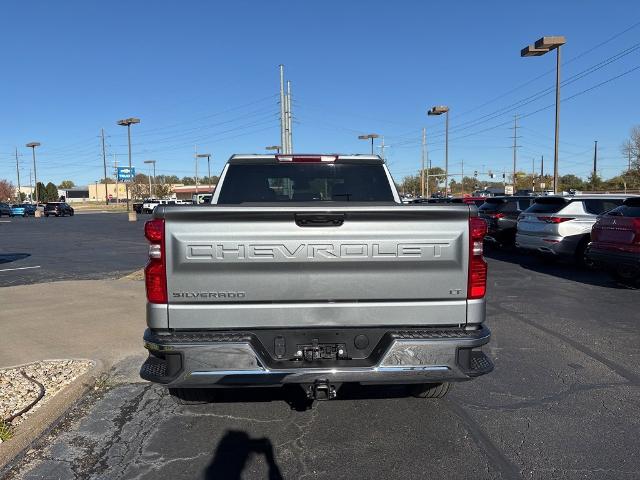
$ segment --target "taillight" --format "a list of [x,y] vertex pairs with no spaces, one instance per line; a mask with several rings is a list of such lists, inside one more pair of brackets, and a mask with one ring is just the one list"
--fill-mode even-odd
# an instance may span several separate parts
[[506,217],[504,213],[496,213],[494,214],[490,214],[490,217],[494,219],[498,219]]
[[276,155],[277,162],[309,163],[334,162],[338,159],[336,155]]
[[164,219],[153,219],[146,222],[144,230],[146,239],[149,241],[149,260],[145,268],[145,283],[147,298],[150,303],[163,304],[168,302],[166,279],[165,237],[165,228]]
[[635,233],[634,242],[636,244],[640,244],[640,218],[634,218],[632,222]]
[[487,264],[483,257],[483,239],[487,232],[487,223],[482,219],[478,217],[471,217],[469,220],[469,261],[468,290],[467,299],[477,299],[482,298],[486,295],[487,272]]
[[544,222],[553,224],[557,224],[572,220],[574,220],[574,218],[570,217],[560,217],[542,216],[538,216],[537,219]]

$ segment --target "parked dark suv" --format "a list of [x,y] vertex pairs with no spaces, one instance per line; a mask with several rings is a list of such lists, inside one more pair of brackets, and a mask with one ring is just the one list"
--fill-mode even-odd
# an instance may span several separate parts
[[9,204],[0,202],[0,217],[2,217],[4,215],[11,216],[11,208]]
[[530,196],[505,196],[501,197],[492,197],[486,198],[485,202],[479,208],[479,216],[487,221],[488,225],[488,232],[484,240],[490,242],[500,245],[514,245],[517,228],[517,224],[518,216],[532,204],[535,198]]
[[49,215],[62,216],[67,215],[74,216],[74,210],[71,206],[64,202],[49,202],[45,205],[44,212],[45,217],[48,217]]

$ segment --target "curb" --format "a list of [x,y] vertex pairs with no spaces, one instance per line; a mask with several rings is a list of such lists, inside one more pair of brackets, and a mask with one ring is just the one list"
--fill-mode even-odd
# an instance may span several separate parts
[[104,363],[93,359],[94,365],[92,367],[57,394],[35,412],[18,427],[13,438],[0,444],[0,471],[31,446],[33,442],[52,427],[61,417],[65,415],[71,406],[93,387],[100,374],[104,373]]

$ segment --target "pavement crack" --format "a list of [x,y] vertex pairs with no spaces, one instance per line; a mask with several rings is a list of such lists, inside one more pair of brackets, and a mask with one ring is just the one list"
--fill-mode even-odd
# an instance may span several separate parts
[[626,380],[633,385],[640,385],[640,376],[621,365],[604,357],[603,355],[567,336],[542,325],[537,322],[530,319],[527,315],[505,307],[501,304],[496,306],[494,303],[493,307],[505,313],[512,315],[517,319],[526,324],[558,339],[586,355],[603,364],[618,375]]
[[455,401],[451,401],[447,403],[448,408],[463,422],[467,430],[478,447],[484,451],[490,464],[495,468],[502,478],[507,479],[517,479],[522,478],[521,473],[517,466],[508,459],[493,442],[478,423]]
[[603,389],[628,385],[625,383],[605,383],[603,384],[571,385],[569,388],[560,392],[537,399],[526,400],[509,405],[500,405],[492,406],[476,404],[469,402],[461,402],[464,406],[475,410],[490,411],[513,411],[528,408],[546,405],[557,402],[573,394],[588,392],[599,389]]

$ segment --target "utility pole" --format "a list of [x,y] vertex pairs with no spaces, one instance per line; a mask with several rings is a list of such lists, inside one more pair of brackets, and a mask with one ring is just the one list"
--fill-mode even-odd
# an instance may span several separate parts
[[16,166],[17,178],[18,190],[17,199],[17,203],[22,203],[21,195],[20,176],[19,167],[18,150],[16,146],[15,152]]
[[30,166],[29,173],[29,185],[31,193],[30,194],[30,200],[32,204],[33,202],[33,195],[34,189],[33,191],[32,174],[32,170]]
[[593,175],[594,183],[595,185],[595,180],[597,173],[597,146],[598,142],[596,139],[594,142],[594,151],[593,170]]
[[516,171],[517,165],[517,147],[518,149],[517,140],[517,131],[518,125],[517,123],[518,117],[517,113],[514,117],[514,125],[513,130],[514,128],[513,143],[513,194],[515,194],[517,187],[517,175],[516,177],[517,169]]
[[536,192],[535,191],[535,158],[532,158],[532,191]]
[[293,153],[292,132],[292,124],[291,101],[291,82],[287,80],[286,108],[287,133],[288,141],[288,149],[289,149],[288,153]]
[[424,199],[425,193],[425,166],[426,134],[426,129],[427,128],[423,127],[422,132],[422,140],[421,163],[421,195]]
[[384,162],[385,158],[385,149],[389,147],[384,145],[384,136],[382,136],[381,139],[381,144],[379,147],[381,152],[381,156]]
[[198,163],[197,144],[194,148],[195,169],[195,187],[196,201],[197,203],[198,187]]
[[118,166],[117,157],[116,153],[113,153],[114,165],[115,172],[116,186],[116,204],[119,205],[119,185],[118,170]]
[[461,163],[461,194],[464,198],[464,161],[462,158]]
[[544,178],[544,155],[542,155],[541,158],[541,178]]
[[284,65],[280,63],[279,67],[280,71],[280,114],[281,136],[281,145],[284,154],[288,153],[288,138],[286,132],[286,103],[284,85]]
[[106,156],[105,145],[105,141],[104,130],[105,129],[101,128],[101,136],[103,163],[104,172],[105,184],[105,203],[107,206],[109,202],[108,197],[108,186],[106,178],[107,178]]

